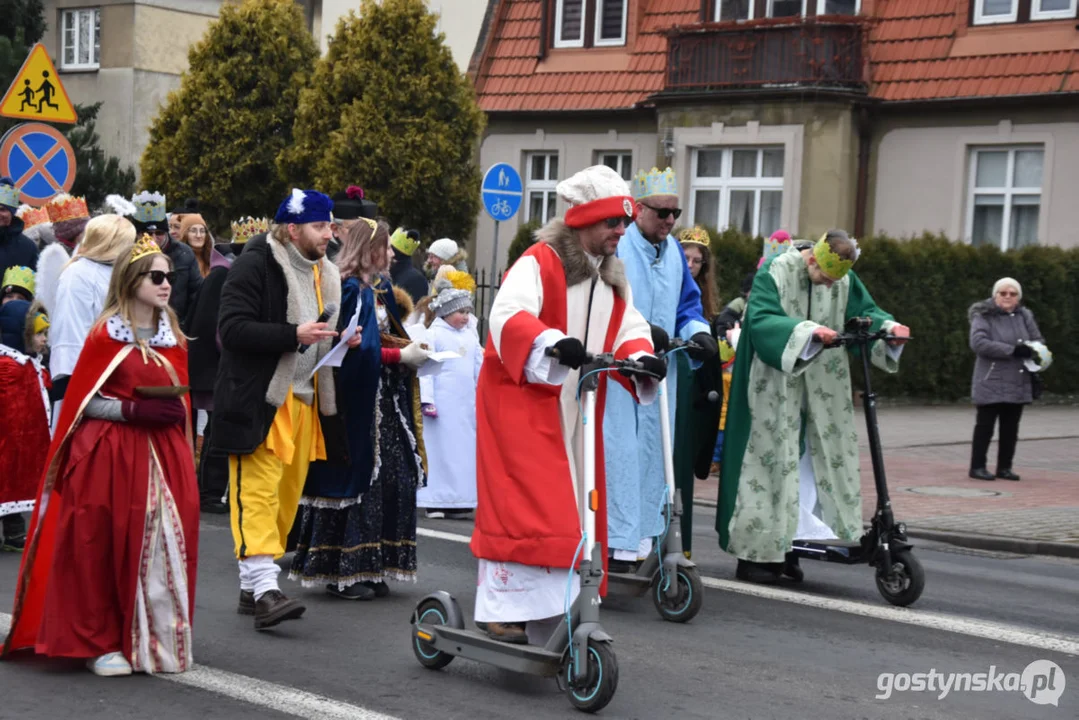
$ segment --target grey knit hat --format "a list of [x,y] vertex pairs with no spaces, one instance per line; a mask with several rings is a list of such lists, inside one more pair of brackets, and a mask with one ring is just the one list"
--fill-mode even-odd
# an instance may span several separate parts
[[471,297],[471,293],[466,290],[454,289],[450,288],[448,289],[442,289],[437,296],[430,304],[431,308],[439,318],[443,318],[455,312],[462,310],[472,310],[473,306]]

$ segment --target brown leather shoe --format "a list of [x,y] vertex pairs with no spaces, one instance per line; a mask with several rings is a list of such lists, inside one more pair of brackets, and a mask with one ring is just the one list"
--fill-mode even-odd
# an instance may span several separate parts
[[527,644],[528,641],[524,623],[504,623],[490,622],[486,624],[486,632],[489,637],[496,640],[512,644]]
[[266,629],[275,626],[283,621],[297,619],[304,613],[306,608],[300,601],[287,598],[280,590],[272,590],[265,593],[256,601],[254,625],[256,630]]
[[247,591],[241,590],[237,609],[237,613],[243,615],[254,615],[256,611],[256,603],[255,603],[253,591]]

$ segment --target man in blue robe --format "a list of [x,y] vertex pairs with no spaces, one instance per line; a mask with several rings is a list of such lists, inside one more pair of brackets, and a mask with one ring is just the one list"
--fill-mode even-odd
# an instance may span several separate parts
[[[694,367],[718,349],[703,315],[700,292],[690,272],[680,243],[670,234],[679,215],[676,177],[670,167],[662,172],[654,168],[650,173],[640,172],[631,184],[638,215],[618,245],[617,256],[623,261],[635,306],[651,324],[671,335],[698,343],[704,349],[694,353]],[[663,533],[662,509],[666,496],[658,404],[640,406],[621,386],[608,385],[603,431],[608,511],[608,530],[612,572],[631,572],[636,562],[651,550],[652,539]],[[671,429],[674,425],[675,372],[667,376]]]

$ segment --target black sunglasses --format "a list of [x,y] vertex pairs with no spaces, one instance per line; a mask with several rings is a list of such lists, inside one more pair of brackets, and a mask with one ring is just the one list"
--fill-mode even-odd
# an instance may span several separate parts
[[674,220],[678,220],[682,212],[681,208],[676,208],[672,209],[668,208],[656,208],[641,202],[643,206],[648,208],[654,212],[660,220],[665,220],[673,214]]
[[173,283],[176,272],[168,271],[153,270],[140,273],[140,276],[149,275],[152,283],[157,286],[161,285],[167,280],[171,286]]
[[622,225],[627,226],[633,222],[632,217],[623,216],[610,218],[605,221],[607,229],[614,229]]

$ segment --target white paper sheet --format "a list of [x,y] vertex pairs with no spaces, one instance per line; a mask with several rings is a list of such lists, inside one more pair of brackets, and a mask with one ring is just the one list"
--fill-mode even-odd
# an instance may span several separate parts
[[442,363],[448,360],[462,357],[463,356],[452,351],[441,351],[430,353],[427,361],[421,366],[417,372],[418,377],[434,376],[441,373]]
[[349,348],[347,344],[350,339],[356,335],[359,316],[362,306],[362,298],[358,298],[355,314],[350,318],[348,325],[341,334],[339,342],[324,356],[319,361],[312,372],[311,377],[313,377],[322,366],[333,367],[340,367]]

